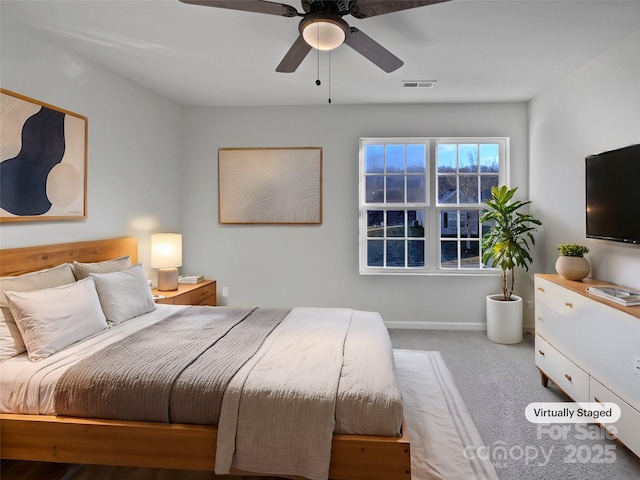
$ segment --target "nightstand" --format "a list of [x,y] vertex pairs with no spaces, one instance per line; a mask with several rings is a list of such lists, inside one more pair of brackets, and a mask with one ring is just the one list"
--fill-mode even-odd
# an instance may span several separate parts
[[153,295],[164,295],[165,298],[156,299],[154,303],[163,304],[186,305],[204,305],[217,306],[216,287],[216,281],[212,280],[205,280],[196,284],[179,284],[177,290],[167,291],[160,291],[155,288],[151,290]]

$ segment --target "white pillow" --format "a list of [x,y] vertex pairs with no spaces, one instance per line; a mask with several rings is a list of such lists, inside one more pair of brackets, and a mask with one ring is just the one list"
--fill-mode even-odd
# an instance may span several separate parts
[[0,362],[26,351],[26,348],[19,330],[15,322],[5,296],[5,291],[13,291],[22,292],[54,287],[74,283],[75,279],[71,265],[67,263],[51,268],[18,276],[0,278]]
[[11,310],[25,343],[30,361],[36,361],[45,358],[80,340],[108,328],[106,320],[101,308],[93,279],[89,278],[64,286],[26,292],[5,292]]
[[137,264],[129,269],[117,272],[101,274],[91,273],[90,277],[94,279],[102,308],[108,321],[112,324],[117,324],[154,310],[155,306],[148,280],[145,275],[141,264]]
[[101,262],[89,263],[83,263],[75,261],[73,264],[75,276],[78,280],[89,277],[90,273],[109,273],[124,270],[131,267],[129,254],[121,257]]

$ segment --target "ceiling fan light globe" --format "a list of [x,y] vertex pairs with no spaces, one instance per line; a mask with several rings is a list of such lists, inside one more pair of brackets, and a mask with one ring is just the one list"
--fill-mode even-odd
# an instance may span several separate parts
[[343,20],[336,16],[319,16],[321,17],[307,18],[302,21],[300,27],[300,31],[305,41],[312,47],[321,50],[332,50],[343,44],[350,27]]

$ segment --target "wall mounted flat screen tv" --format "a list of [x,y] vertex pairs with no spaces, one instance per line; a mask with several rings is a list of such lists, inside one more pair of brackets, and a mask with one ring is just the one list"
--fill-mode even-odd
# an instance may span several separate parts
[[640,244],[640,143],[623,148],[588,156],[585,160],[586,192],[586,237],[636,244]]

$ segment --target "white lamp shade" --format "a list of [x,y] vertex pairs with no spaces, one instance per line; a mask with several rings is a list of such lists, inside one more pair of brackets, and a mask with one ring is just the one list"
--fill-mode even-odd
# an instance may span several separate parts
[[172,268],[182,266],[182,234],[168,233],[166,234],[151,234],[151,268]]
[[305,24],[302,30],[302,36],[307,43],[314,48],[321,50],[332,50],[338,47],[345,41],[346,33],[341,20],[335,21],[323,18],[314,19]]

